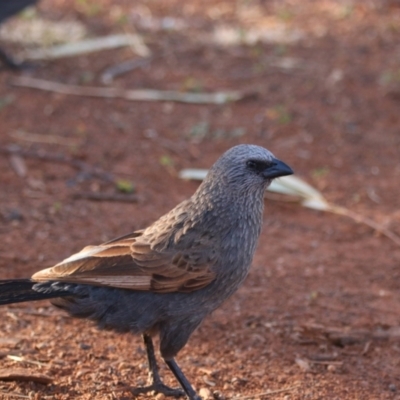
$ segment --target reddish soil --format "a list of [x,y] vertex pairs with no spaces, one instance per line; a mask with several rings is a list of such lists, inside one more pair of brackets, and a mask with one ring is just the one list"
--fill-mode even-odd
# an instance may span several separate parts
[[[233,90],[257,92],[252,98],[224,105],[193,105],[157,102],[152,103],[70,96],[11,86],[14,73],[0,72],[0,149],[13,144],[30,153],[63,154],[133,183],[138,202],[100,202],[73,198],[77,192],[118,193],[115,184],[93,174],[77,170],[74,166],[23,157],[27,170],[25,178],[17,175],[6,152],[0,158],[0,278],[28,277],[37,270],[50,266],[88,244],[95,244],[146,226],[193,192],[198,183],[181,181],[176,174],[184,167],[209,167],[224,150],[239,143],[255,143],[266,147],[294,168],[297,174],[322,191],[329,200],[362,214],[400,234],[399,187],[400,169],[399,56],[400,8],[397,1],[260,1],[240,2],[195,0],[185,3],[170,0],[142,1],[81,1],[42,0],[38,13],[54,21],[65,15],[83,21],[93,35],[117,32],[133,23],[156,57],[147,65],[115,79],[114,85],[126,88],[185,89],[195,86],[204,91]],[[276,399],[400,399],[400,246],[349,219],[282,202],[266,201],[263,230],[251,273],[242,288],[199,327],[177,359],[193,386],[217,398]],[[0,333],[1,370],[18,368],[27,374],[42,373],[53,379],[49,385],[18,380],[0,381],[0,398],[65,399],[132,399],[127,388],[146,382],[145,354],[139,337],[99,331],[88,322],[73,320],[45,302],[33,304],[23,303],[1,308]],[[221,48],[203,38],[217,23],[236,24],[246,11],[256,10],[255,19],[268,16],[304,33],[304,38],[292,44],[260,43]],[[45,63],[27,74],[33,77],[74,84],[101,85],[99,76],[106,67],[133,57],[130,49],[118,49]],[[168,15],[183,21],[189,26],[181,30],[160,30],[142,27],[140,15],[150,15],[155,21]],[[17,130],[67,140],[70,145],[44,143],[40,136],[34,142],[9,135]],[[271,65],[270,60],[284,60],[290,57],[300,62],[296,68],[287,69]],[[177,385],[170,373],[161,366],[167,384]],[[127,16],[119,26],[111,15]]]

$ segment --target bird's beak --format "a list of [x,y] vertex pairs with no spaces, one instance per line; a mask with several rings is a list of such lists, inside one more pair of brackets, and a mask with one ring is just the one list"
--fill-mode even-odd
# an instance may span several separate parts
[[263,176],[267,179],[272,179],[284,176],[290,175],[294,173],[292,169],[286,164],[278,159],[274,159],[271,165],[263,171]]

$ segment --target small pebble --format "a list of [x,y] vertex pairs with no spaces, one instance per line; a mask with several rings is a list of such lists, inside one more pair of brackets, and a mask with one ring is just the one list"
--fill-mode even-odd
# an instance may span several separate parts
[[122,370],[131,368],[131,364],[130,364],[126,362],[123,361],[119,363],[117,368],[119,369],[117,370]]
[[391,383],[390,385],[389,383],[389,387],[388,385],[390,391],[395,392],[397,391],[397,388],[395,384]]
[[213,394],[214,399],[217,400],[226,400],[226,397],[219,391],[214,391]]
[[155,396],[155,400],[164,400],[166,398],[164,394],[163,393],[159,393]]
[[199,391],[199,393],[200,397],[204,400],[211,399],[213,398],[211,390],[207,388],[201,388]]
[[78,379],[87,374],[91,372],[91,370],[86,368],[87,369],[82,369],[78,371],[75,375],[76,379]]
[[24,218],[23,214],[17,209],[13,209],[3,213],[3,217],[7,222],[14,221],[22,221]]

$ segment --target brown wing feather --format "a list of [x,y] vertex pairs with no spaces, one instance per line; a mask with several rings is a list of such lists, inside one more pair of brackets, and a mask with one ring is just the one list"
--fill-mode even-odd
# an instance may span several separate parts
[[54,280],[75,283],[88,284],[136,290],[152,291],[163,293],[182,291],[186,292],[200,289],[208,285],[216,276],[211,270],[209,265],[192,265],[189,260],[184,254],[159,251],[155,250],[141,235],[143,231],[138,231],[98,246],[89,246],[56,265],[38,272],[31,277],[33,281],[45,281]]

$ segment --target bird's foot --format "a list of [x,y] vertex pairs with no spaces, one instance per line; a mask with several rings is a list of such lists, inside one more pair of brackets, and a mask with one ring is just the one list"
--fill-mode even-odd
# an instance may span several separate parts
[[185,396],[185,392],[181,389],[177,388],[171,388],[167,386],[161,382],[157,382],[152,384],[148,386],[140,387],[131,389],[131,393],[134,395],[137,395],[151,392],[160,393],[164,394],[166,396],[177,397],[181,397]]

